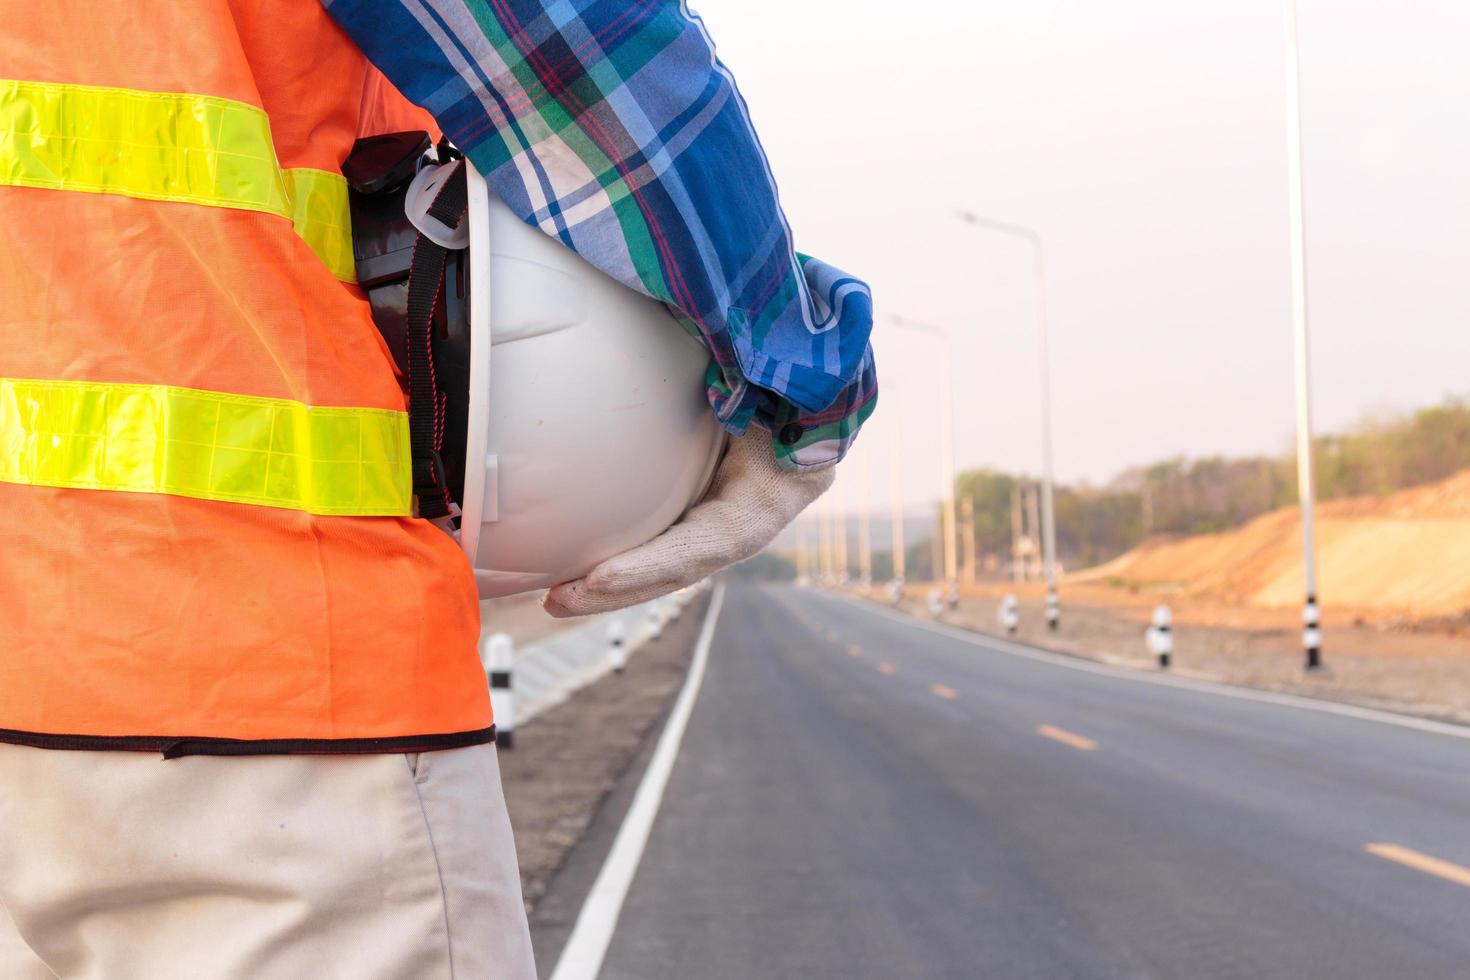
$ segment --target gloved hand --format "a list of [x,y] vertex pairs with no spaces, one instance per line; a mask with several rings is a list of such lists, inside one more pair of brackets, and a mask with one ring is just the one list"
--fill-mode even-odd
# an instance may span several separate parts
[[723,568],[758,553],[807,506],[830,487],[835,477],[835,464],[793,472],[779,467],[768,432],[754,428],[733,442],[719,466],[706,497],[687,512],[679,522],[651,541],[600,563],[583,578],[553,587],[542,602],[548,614],[560,618],[606,612],[648,601],[693,584]]

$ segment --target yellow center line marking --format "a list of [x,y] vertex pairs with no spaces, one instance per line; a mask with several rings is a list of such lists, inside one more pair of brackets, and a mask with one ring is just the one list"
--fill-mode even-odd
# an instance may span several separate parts
[[1470,868],[1451,863],[1411,849],[1390,843],[1371,843],[1365,846],[1365,852],[1456,883],[1470,888]]
[[943,699],[950,700],[956,700],[959,696],[957,691],[947,686],[940,684],[934,684],[931,688],[932,693]]
[[861,657],[861,647],[857,644],[852,644],[847,647],[847,653],[853,657]]
[[878,671],[886,676],[893,676],[896,672],[895,668],[890,664],[886,662],[878,664],[877,668]]
[[1043,724],[1037,728],[1037,733],[1043,736],[1082,751],[1094,751],[1098,746],[1097,742],[1089,738],[1051,725]]

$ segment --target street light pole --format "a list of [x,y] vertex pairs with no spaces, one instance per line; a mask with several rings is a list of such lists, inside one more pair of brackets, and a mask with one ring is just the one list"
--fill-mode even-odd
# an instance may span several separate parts
[[961,502],[960,516],[961,520],[961,562],[963,573],[963,584],[967,587],[973,588],[977,581],[977,547],[975,525],[974,502],[973,496],[967,495]]
[[859,582],[861,588],[865,591],[872,585],[871,502],[871,486],[870,459],[864,454],[859,468],[861,481],[861,499],[858,514]]
[[830,585],[834,567],[832,556],[832,542],[830,512],[827,508],[823,508],[818,514],[818,530],[820,555],[821,583],[824,587]]
[[892,503],[891,548],[892,577],[890,585],[896,595],[901,593],[906,573],[906,561],[904,523],[902,442],[899,428],[896,424],[891,427],[891,450],[890,448]]
[[1301,98],[1297,0],[1285,0],[1286,58],[1287,157],[1292,278],[1292,309],[1294,342],[1298,480],[1304,554],[1303,561],[1305,600],[1303,609],[1305,661],[1306,670],[1313,671],[1321,668],[1320,613],[1318,609],[1315,560],[1314,511],[1315,485],[1314,481],[1309,341]]
[[957,586],[958,573],[956,520],[954,429],[955,413],[953,377],[954,362],[952,341],[947,331],[937,326],[892,314],[889,318],[895,325],[927,334],[942,342],[945,363],[940,373],[940,383],[942,404],[941,462],[944,484],[943,510],[941,524],[943,573],[947,587],[953,588]]
[[1021,544],[1024,534],[1024,515],[1021,484],[1014,481],[1011,490],[1011,547],[1012,579],[1017,583],[1025,583],[1027,570],[1025,564],[1026,558]]
[[848,531],[846,492],[845,482],[840,477],[835,481],[834,494],[836,509],[836,533],[835,554],[838,567],[836,584],[840,587],[845,587],[849,579]]
[[799,519],[794,522],[797,535],[797,551],[796,560],[798,585],[809,585],[809,571],[810,567],[808,545],[808,521]]
[[1059,629],[1059,603],[1056,564],[1056,527],[1055,512],[1047,301],[1047,297],[1043,241],[1038,232],[1028,227],[982,217],[969,211],[960,211],[957,216],[966,223],[995,232],[1025,240],[1032,247],[1034,263],[1038,338],[1040,359],[1043,476],[1042,499],[1043,518],[1042,527],[1044,573],[1046,581],[1046,613],[1049,629]]

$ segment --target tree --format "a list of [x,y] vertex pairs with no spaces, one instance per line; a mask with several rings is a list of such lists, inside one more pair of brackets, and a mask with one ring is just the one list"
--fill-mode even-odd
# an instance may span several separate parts
[[[1282,456],[1175,458],[1125,471],[1103,488],[1059,485],[1055,490],[1058,558],[1073,567],[1097,564],[1128,550],[1152,534],[1184,535],[1223,531],[1297,500],[1294,455]],[[1470,466],[1470,401],[1454,399],[1404,416],[1365,419],[1346,433],[1322,436],[1313,443],[1320,499],[1383,494],[1442,479]],[[956,479],[956,496],[974,501],[976,545],[980,553],[1006,554],[1011,548],[1011,496],[1014,488],[1035,482],[1029,478],[987,469],[963,471]],[[909,549],[913,577],[923,577],[931,562],[928,542]]]

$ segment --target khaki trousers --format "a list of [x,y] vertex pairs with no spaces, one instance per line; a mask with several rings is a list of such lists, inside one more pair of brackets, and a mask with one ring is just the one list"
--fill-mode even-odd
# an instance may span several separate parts
[[252,980],[502,980],[534,980],[535,974],[511,833],[493,745],[413,755],[194,757],[165,761],[155,754],[46,750],[0,744],[0,979],[147,980],[237,978]]

